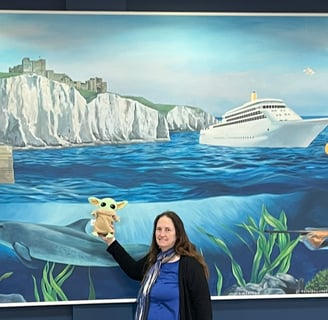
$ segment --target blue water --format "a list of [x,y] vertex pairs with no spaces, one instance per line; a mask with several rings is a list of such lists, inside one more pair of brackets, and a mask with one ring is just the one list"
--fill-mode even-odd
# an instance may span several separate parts
[[[9,220],[66,225],[81,218],[91,218],[92,207],[88,202],[88,196],[107,197],[129,201],[128,206],[119,212],[121,219],[116,228],[117,236],[122,243],[149,243],[153,217],[165,210],[175,210],[183,219],[191,239],[203,251],[211,270],[210,292],[216,296],[216,264],[224,275],[224,289],[235,283],[230,270],[230,260],[202,234],[198,230],[199,226],[225,241],[248,275],[253,253],[245,254],[245,249],[231,231],[239,230],[237,225],[245,221],[246,217],[259,218],[263,204],[267,207],[271,214],[278,216],[282,210],[287,214],[289,228],[328,227],[328,183],[328,156],[325,152],[325,146],[328,141],[328,128],[307,148],[276,149],[264,148],[235,148],[199,145],[197,132],[171,134],[171,141],[166,142],[131,144],[40,150],[14,150],[15,185],[0,185],[0,202],[1,220]],[[12,288],[23,294],[28,301],[34,301],[32,275],[41,276],[42,270],[30,270],[19,261],[11,246],[0,246],[0,274],[14,270],[14,276],[1,282],[2,288],[0,292],[11,292]],[[90,267],[98,298],[123,298],[135,296],[138,285],[128,280],[118,268]],[[300,243],[295,250],[290,272],[296,277],[309,280],[320,270],[326,268],[328,250],[312,251]],[[88,277],[87,268],[77,267],[72,277],[81,280],[66,288],[72,299],[87,299]],[[85,280],[85,289],[80,288]]]
[[0,203],[17,202],[47,202],[52,201],[69,203],[76,202],[84,203],[89,195],[106,196],[122,199],[127,199],[132,202],[155,202],[205,198],[209,197],[227,195],[242,196],[263,193],[281,194],[318,188],[326,189],[326,180],[328,176],[328,157],[323,148],[328,141],[328,131],[327,129],[307,148],[294,149],[281,148],[277,149],[263,148],[233,148],[202,145],[198,144],[198,132],[172,134],[170,142],[149,143],[42,150],[14,151],[15,177],[16,185],[0,185],[1,194]]

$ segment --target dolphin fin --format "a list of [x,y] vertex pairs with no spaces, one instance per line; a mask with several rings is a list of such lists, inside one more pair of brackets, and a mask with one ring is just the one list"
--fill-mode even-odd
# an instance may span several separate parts
[[90,219],[81,219],[79,220],[78,220],[72,223],[67,225],[67,227],[74,229],[78,231],[80,231],[84,233],[85,233],[86,229],[85,231],[87,225],[90,221]]
[[30,249],[22,243],[20,242],[14,242],[13,247],[20,261],[26,266],[30,268],[36,268],[37,266],[35,264],[33,259],[30,254]]

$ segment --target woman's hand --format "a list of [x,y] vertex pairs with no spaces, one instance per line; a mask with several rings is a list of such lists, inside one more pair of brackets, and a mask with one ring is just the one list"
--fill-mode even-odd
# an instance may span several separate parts
[[107,237],[102,235],[99,235],[99,239],[100,237],[108,246],[112,244],[115,240],[115,237],[114,236],[110,238]]

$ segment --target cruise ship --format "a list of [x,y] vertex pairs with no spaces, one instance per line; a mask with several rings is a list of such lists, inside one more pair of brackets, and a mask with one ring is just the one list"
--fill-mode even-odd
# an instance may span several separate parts
[[297,147],[304,148],[308,147],[311,143],[328,125],[328,118],[322,118],[304,119],[295,112],[280,99],[258,99],[256,92],[252,92],[250,101],[225,113],[222,117],[222,120],[200,131],[199,143],[204,144],[221,146],[244,147],[292,148]]

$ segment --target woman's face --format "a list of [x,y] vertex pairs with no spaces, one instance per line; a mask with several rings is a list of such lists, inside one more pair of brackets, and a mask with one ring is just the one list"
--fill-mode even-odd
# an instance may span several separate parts
[[157,244],[162,251],[166,251],[174,246],[174,245],[176,241],[176,233],[174,225],[172,220],[166,216],[162,216],[158,221],[156,226],[155,235]]

